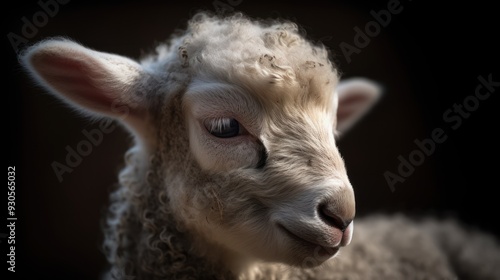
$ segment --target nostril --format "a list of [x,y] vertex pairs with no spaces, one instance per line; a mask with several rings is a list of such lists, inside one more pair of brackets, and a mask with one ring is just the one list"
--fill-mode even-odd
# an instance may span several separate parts
[[353,219],[349,219],[345,220],[331,211],[332,210],[329,210],[326,204],[320,204],[318,208],[319,217],[326,223],[331,226],[340,229],[341,231],[345,231],[345,230],[349,225]]

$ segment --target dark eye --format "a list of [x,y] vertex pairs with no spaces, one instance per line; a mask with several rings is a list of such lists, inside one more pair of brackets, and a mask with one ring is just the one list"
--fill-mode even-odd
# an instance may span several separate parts
[[234,137],[240,134],[240,124],[236,119],[232,118],[211,118],[213,119],[208,119],[204,121],[204,125],[207,130],[213,135],[219,138],[227,138]]

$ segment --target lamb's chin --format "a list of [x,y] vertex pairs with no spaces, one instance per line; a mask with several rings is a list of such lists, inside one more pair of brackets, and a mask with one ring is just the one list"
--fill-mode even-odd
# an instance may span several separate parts
[[290,266],[304,269],[317,267],[323,264],[329,260],[336,257],[341,250],[340,248],[326,248],[318,246],[312,247],[303,247],[289,250],[289,254],[278,256],[269,256],[262,261],[273,263],[279,263]]
[[[266,246],[266,250],[258,251],[253,252],[256,259],[267,262],[284,264],[299,268],[312,268],[320,265],[336,256],[342,249],[340,246],[332,247],[326,247],[303,240],[295,240],[287,237],[274,244],[276,247],[272,249]],[[275,245],[279,243],[280,247]]]

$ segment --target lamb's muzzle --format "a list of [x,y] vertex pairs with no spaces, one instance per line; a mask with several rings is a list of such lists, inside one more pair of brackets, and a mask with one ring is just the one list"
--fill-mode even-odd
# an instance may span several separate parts
[[318,211],[320,216],[325,222],[326,223],[336,229],[338,229],[343,232],[344,232],[352,221],[354,219],[344,218],[336,214],[329,209],[330,208],[328,204],[324,204],[319,206]]
[[[320,184],[312,191],[309,189],[295,198],[291,198],[274,216],[274,222],[283,234],[284,238],[288,240],[289,246],[298,248],[298,251],[302,251],[306,255],[313,255],[320,248],[325,259],[335,255],[339,251],[340,247],[346,246],[351,242],[353,231],[353,222],[355,209],[353,188],[347,183],[340,184],[341,180],[328,180],[329,183]],[[332,182],[335,182],[332,187]]]
[[338,238],[339,234],[341,236],[339,243],[340,246],[347,246],[350,242],[352,237],[353,231],[353,223],[354,215],[348,215],[335,211],[336,205],[334,202],[328,201],[324,204],[320,204],[317,211],[321,220],[325,222],[330,228],[330,234]]

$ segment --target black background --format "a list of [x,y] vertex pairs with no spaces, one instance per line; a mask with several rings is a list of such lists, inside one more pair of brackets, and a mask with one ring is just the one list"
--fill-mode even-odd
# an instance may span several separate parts
[[[498,97],[495,91],[454,131],[443,119],[443,113],[473,94],[478,83],[477,77],[492,74],[493,80],[500,81],[498,52],[499,46],[496,8],[480,1],[467,1],[467,5],[457,4],[437,4],[430,1],[401,1],[402,12],[392,16],[389,25],[381,30],[359,54],[352,54],[350,64],[340,51],[341,41],[353,45],[354,27],[364,28],[372,19],[369,11],[387,9],[387,1],[319,1],[315,0],[287,2],[243,0],[234,8],[256,18],[280,17],[297,21],[312,40],[321,41],[331,49],[345,77],[362,76],[379,82],[386,90],[381,102],[338,144],[356,192],[358,215],[402,212],[414,215],[452,216],[473,227],[498,235],[498,183],[497,112]],[[51,167],[53,161],[64,163],[67,145],[74,148],[84,137],[81,130],[98,128],[98,124],[80,117],[34,85],[20,68],[14,51],[7,37],[10,32],[21,35],[22,17],[32,20],[33,15],[43,9],[34,1],[21,1],[8,8],[4,6],[4,82],[8,87],[3,92],[6,115],[3,138],[7,161],[5,166],[16,166],[17,183],[16,196],[16,276],[32,272],[39,278],[62,279],[96,279],[105,266],[105,260],[99,249],[101,241],[100,220],[106,205],[108,192],[114,184],[130,139],[124,131],[119,129],[105,135],[102,143],[71,172],[63,175],[63,183],[58,181]],[[136,58],[148,52],[176,29],[185,27],[185,22],[200,9],[216,11],[215,1],[114,1],[98,3],[74,0],[59,6],[59,12],[35,33],[29,44],[50,36],[66,36],[92,48]],[[393,193],[382,175],[387,171],[396,173],[400,155],[406,158],[416,147],[413,140],[429,138],[434,128],[443,128],[448,137],[404,182],[396,184]],[[7,254],[6,239],[1,238],[1,259]],[[6,271],[8,265],[2,260],[2,271]],[[6,197],[2,207],[7,208]],[[1,234],[8,230],[2,226]]]

